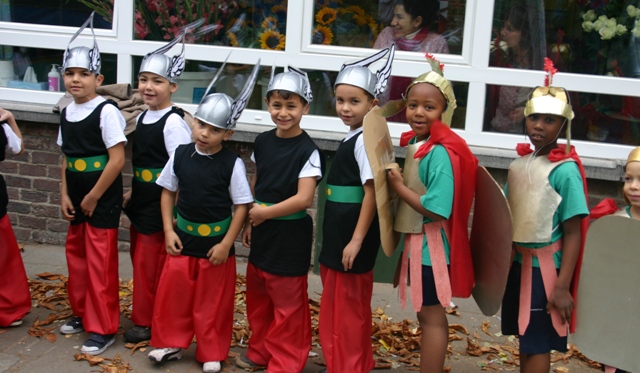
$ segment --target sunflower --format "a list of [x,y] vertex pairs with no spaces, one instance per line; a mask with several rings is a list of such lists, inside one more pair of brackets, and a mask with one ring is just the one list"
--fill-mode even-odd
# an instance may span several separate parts
[[227,38],[231,46],[237,47],[239,46],[238,42],[237,37],[234,32],[227,32]]
[[366,15],[365,11],[360,7],[355,5],[347,8],[347,10],[356,14],[362,17],[365,17]]
[[337,12],[333,9],[328,7],[323,7],[317,13],[315,18],[317,22],[323,25],[327,25],[334,22],[335,21],[337,16]]
[[267,16],[263,21],[261,27],[265,29],[271,29],[276,30],[278,22],[277,19],[271,16]]
[[271,12],[274,13],[285,12],[286,14],[287,9],[286,5],[278,4],[280,5],[275,5],[271,8]]
[[264,49],[275,50],[283,50],[285,46],[285,35],[280,34],[278,31],[272,30],[267,30],[260,34],[260,48]]
[[330,45],[333,40],[333,34],[330,28],[322,25],[318,25],[313,31],[312,37],[314,44],[321,44]]
[[377,38],[377,37],[379,33],[379,26],[375,21],[373,22],[368,23],[369,28],[370,28],[374,39]]
[[358,26],[361,27],[367,24],[367,22],[366,18],[357,14],[354,14],[353,19]]

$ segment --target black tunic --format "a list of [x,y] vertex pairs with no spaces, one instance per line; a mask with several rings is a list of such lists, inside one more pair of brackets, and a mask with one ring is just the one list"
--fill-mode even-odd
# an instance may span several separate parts
[[[5,182],[3,177],[0,173],[0,218],[4,217],[7,212],[8,199],[8,195]],[[8,143],[8,140],[2,126],[7,121],[2,121],[0,124],[0,162],[5,160],[5,150]]]

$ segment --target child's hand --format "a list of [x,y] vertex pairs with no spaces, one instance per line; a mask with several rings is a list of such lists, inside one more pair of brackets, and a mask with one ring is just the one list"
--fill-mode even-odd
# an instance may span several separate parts
[[244,227],[242,234],[242,243],[244,247],[250,248],[251,244],[251,233],[252,229],[250,224],[248,222]]
[[130,189],[129,191],[123,194],[123,207],[126,207],[130,201],[131,200],[131,196],[132,192]]
[[404,183],[403,176],[401,172],[401,169],[389,169],[387,173],[387,180],[392,189],[397,192],[401,187]]
[[226,248],[220,243],[215,245],[208,251],[207,256],[209,260],[212,265],[218,265],[226,263],[230,249],[231,248]]
[[13,118],[13,114],[10,111],[0,108],[0,121],[9,121],[9,119]]
[[571,315],[573,311],[574,305],[572,296],[567,288],[560,288],[556,287],[552,293],[546,307],[548,312],[553,308],[556,308],[559,312],[563,323],[568,323],[571,319]]
[[266,220],[264,216],[264,211],[265,207],[260,205],[256,203],[254,203],[252,207],[249,211],[249,220],[252,226],[257,226],[261,224]]
[[87,217],[91,217],[97,205],[99,199],[93,198],[89,192],[83,199],[80,205],[82,211]]
[[71,201],[68,195],[65,195],[61,197],[61,211],[64,219],[70,221],[74,220],[75,216],[75,210]]
[[180,255],[183,248],[181,241],[178,236],[174,231],[168,232],[168,234],[165,230],[165,238],[166,250],[169,255],[175,256]]
[[352,269],[353,263],[355,259],[361,248],[361,243],[357,243],[352,240],[343,250],[342,262],[345,271]]

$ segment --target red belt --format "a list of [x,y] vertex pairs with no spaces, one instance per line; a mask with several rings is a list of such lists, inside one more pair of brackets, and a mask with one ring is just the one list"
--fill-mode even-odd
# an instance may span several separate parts
[[[547,299],[550,299],[558,278],[554,260],[554,253],[561,250],[562,246],[562,240],[559,240],[549,245],[541,248],[533,249],[515,245],[515,250],[522,254],[521,276],[519,310],[518,322],[520,335],[524,335],[530,321],[532,281],[532,259],[534,256],[538,258],[543,283]],[[549,311],[554,328],[561,337],[567,336],[567,328],[568,324],[563,323],[559,311],[553,308]]]

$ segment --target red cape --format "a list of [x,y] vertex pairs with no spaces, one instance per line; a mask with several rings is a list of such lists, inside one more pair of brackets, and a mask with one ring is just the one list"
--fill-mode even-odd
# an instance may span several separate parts
[[[574,300],[574,308],[571,319],[570,328],[570,333],[574,333],[576,320],[575,315],[577,300],[578,287],[585,243],[586,239],[586,235],[589,225],[589,216],[587,216],[581,220],[580,224],[581,230],[581,242],[579,254],[574,271],[573,277],[571,283],[570,291]],[[587,198],[588,194],[586,176],[581,160],[575,150],[575,147],[571,146],[569,154],[566,154],[566,144],[559,144],[557,148],[554,149],[549,153],[548,158],[551,162],[557,162],[566,159],[571,159],[576,162],[580,172],[583,183],[585,198]],[[530,148],[529,144],[518,144],[517,149],[518,154],[521,156],[528,154],[532,152]]]
[[[429,140],[417,150],[413,158],[418,159],[424,157],[434,145],[442,145],[446,150],[451,161],[454,180],[454,192],[452,212],[449,218],[452,237],[448,237],[451,250],[450,255],[450,267],[449,271],[452,293],[453,297],[469,298],[475,282],[468,230],[468,220],[474,196],[476,183],[476,176],[478,161],[462,138],[440,121],[435,121],[431,127]],[[406,146],[409,140],[415,136],[413,130],[402,134],[400,146]]]

